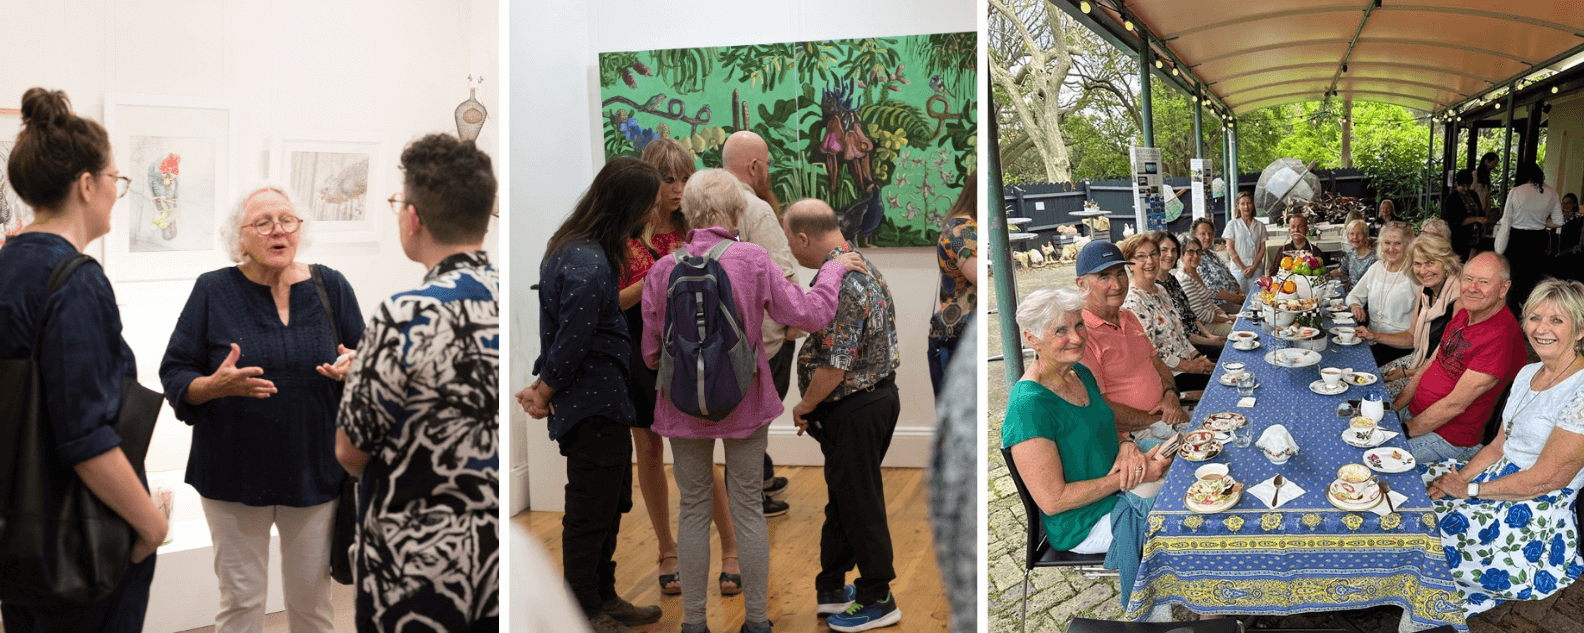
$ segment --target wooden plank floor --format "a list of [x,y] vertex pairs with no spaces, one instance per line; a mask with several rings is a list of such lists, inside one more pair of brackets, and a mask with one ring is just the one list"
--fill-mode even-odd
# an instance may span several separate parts
[[[777,474],[789,478],[789,488],[781,499],[792,506],[788,515],[767,519],[770,544],[769,616],[777,633],[790,633],[829,630],[817,615],[813,580],[819,569],[818,554],[819,536],[827,495],[820,467],[777,467]],[[943,594],[929,526],[926,475],[920,468],[886,468],[883,473],[897,579],[891,584],[893,593],[904,615],[900,624],[879,631],[946,631],[948,607]],[[638,605],[660,604],[664,613],[660,622],[639,628],[645,631],[678,631],[682,617],[682,596],[662,596],[656,579],[658,547],[635,479],[632,511],[624,516],[616,552],[618,593]],[[559,573],[561,557],[561,512],[523,512],[512,519],[530,530],[544,544]],[[734,633],[744,621],[743,596],[720,597],[717,583],[710,583],[708,624],[715,633]],[[712,562],[709,578],[718,578],[720,544],[711,531]],[[667,468],[673,529],[677,516],[678,494]]]

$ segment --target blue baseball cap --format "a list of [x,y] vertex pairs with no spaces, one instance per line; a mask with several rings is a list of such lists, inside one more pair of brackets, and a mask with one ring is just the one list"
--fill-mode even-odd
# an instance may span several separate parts
[[1111,242],[1094,240],[1083,246],[1076,259],[1076,276],[1081,276],[1102,271],[1118,265],[1133,265],[1123,255],[1120,249]]

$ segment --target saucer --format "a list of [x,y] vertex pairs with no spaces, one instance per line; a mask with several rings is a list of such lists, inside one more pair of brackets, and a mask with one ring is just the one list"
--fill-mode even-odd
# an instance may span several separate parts
[[1382,496],[1378,494],[1371,499],[1359,502],[1351,502],[1339,499],[1328,486],[1326,497],[1333,506],[1346,511],[1366,511],[1374,508],[1380,504]]
[[1180,450],[1180,454],[1183,459],[1194,462],[1204,462],[1219,456],[1223,449],[1221,444],[1218,442],[1213,444],[1211,449],[1203,454],[1196,457],[1189,452],[1186,442]]
[[1339,336],[1335,336],[1331,337],[1331,342],[1344,346],[1354,346],[1360,344],[1364,342],[1364,340],[1359,338],[1355,338],[1354,342],[1350,343],[1346,343],[1342,341]]
[[1387,448],[1383,447],[1369,450],[1365,452],[1363,462],[1374,471],[1385,473],[1398,473],[1408,471],[1416,466],[1416,460],[1407,450],[1399,448]]
[[1370,439],[1362,442],[1355,439],[1352,428],[1348,428],[1343,431],[1342,436],[1343,441],[1351,446],[1362,448],[1373,448],[1378,446],[1388,439],[1388,435],[1377,426],[1372,432]]
[[1184,501],[1186,508],[1193,512],[1204,514],[1221,512],[1229,509],[1235,506],[1240,500],[1243,493],[1241,487],[1234,487],[1232,494],[1225,495],[1220,501],[1207,505],[1201,505],[1185,497]]
[[1310,383],[1309,388],[1314,393],[1327,396],[1340,394],[1346,391],[1348,387],[1348,383],[1339,381],[1335,389],[1327,389],[1324,380],[1320,379]]
[[1247,421],[1246,416],[1233,412],[1223,412],[1221,413],[1214,413],[1207,416],[1203,423],[1203,427],[1215,431],[1229,431],[1244,426]]
[[1261,347],[1261,343],[1257,340],[1252,340],[1250,345],[1246,346],[1236,343],[1232,344],[1232,348],[1239,351],[1252,351]]
[[1379,377],[1374,374],[1366,372],[1354,372],[1350,375],[1345,375],[1342,380],[1343,383],[1351,384],[1361,386],[1366,386],[1374,384],[1379,381]]

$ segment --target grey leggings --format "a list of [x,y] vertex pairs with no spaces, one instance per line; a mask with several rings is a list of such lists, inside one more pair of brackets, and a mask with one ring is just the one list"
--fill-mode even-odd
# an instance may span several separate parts
[[[711,560],[710,531],[712,503],[714,439],[670,438],[673,456],[673,474],[679,490],[680,506],[678,537],[678,559],[684,607],[684,625],[705,625],[709,581],[708,574]],[[731,517],[736,532],[745,599],[745,622],[758,623],[767,621],[768,552],[767,530],[763,512],[763,492],[762,464],[767,442],[767,423],[745,439],[723,439],[728,475],[726,482]]]

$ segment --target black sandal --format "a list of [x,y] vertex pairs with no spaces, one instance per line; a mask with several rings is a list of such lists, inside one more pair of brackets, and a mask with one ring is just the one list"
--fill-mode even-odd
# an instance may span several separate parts
[[[679,579],[679,573],[673,573],[669,574],[658,574],[657,579],[660,586],[660,590],[663,595],[680,595],[682,592]],[[663,564],[664,560],[669,559],[676,559],[677,555],[667,555],[660,558],[658,564]],[[674,591],[669,587],[675,585]]]
[[[733,596],[743,593],[743,588],[742,577],[740,573],[735,574],[731,574],[721,571],[719,578],[720,591],[722,596]],[[734,588],[730,591],[727,590],[726,583],[732,583]],[[727,558],[737,559],[734,557],[723,557],[723,561]]]

